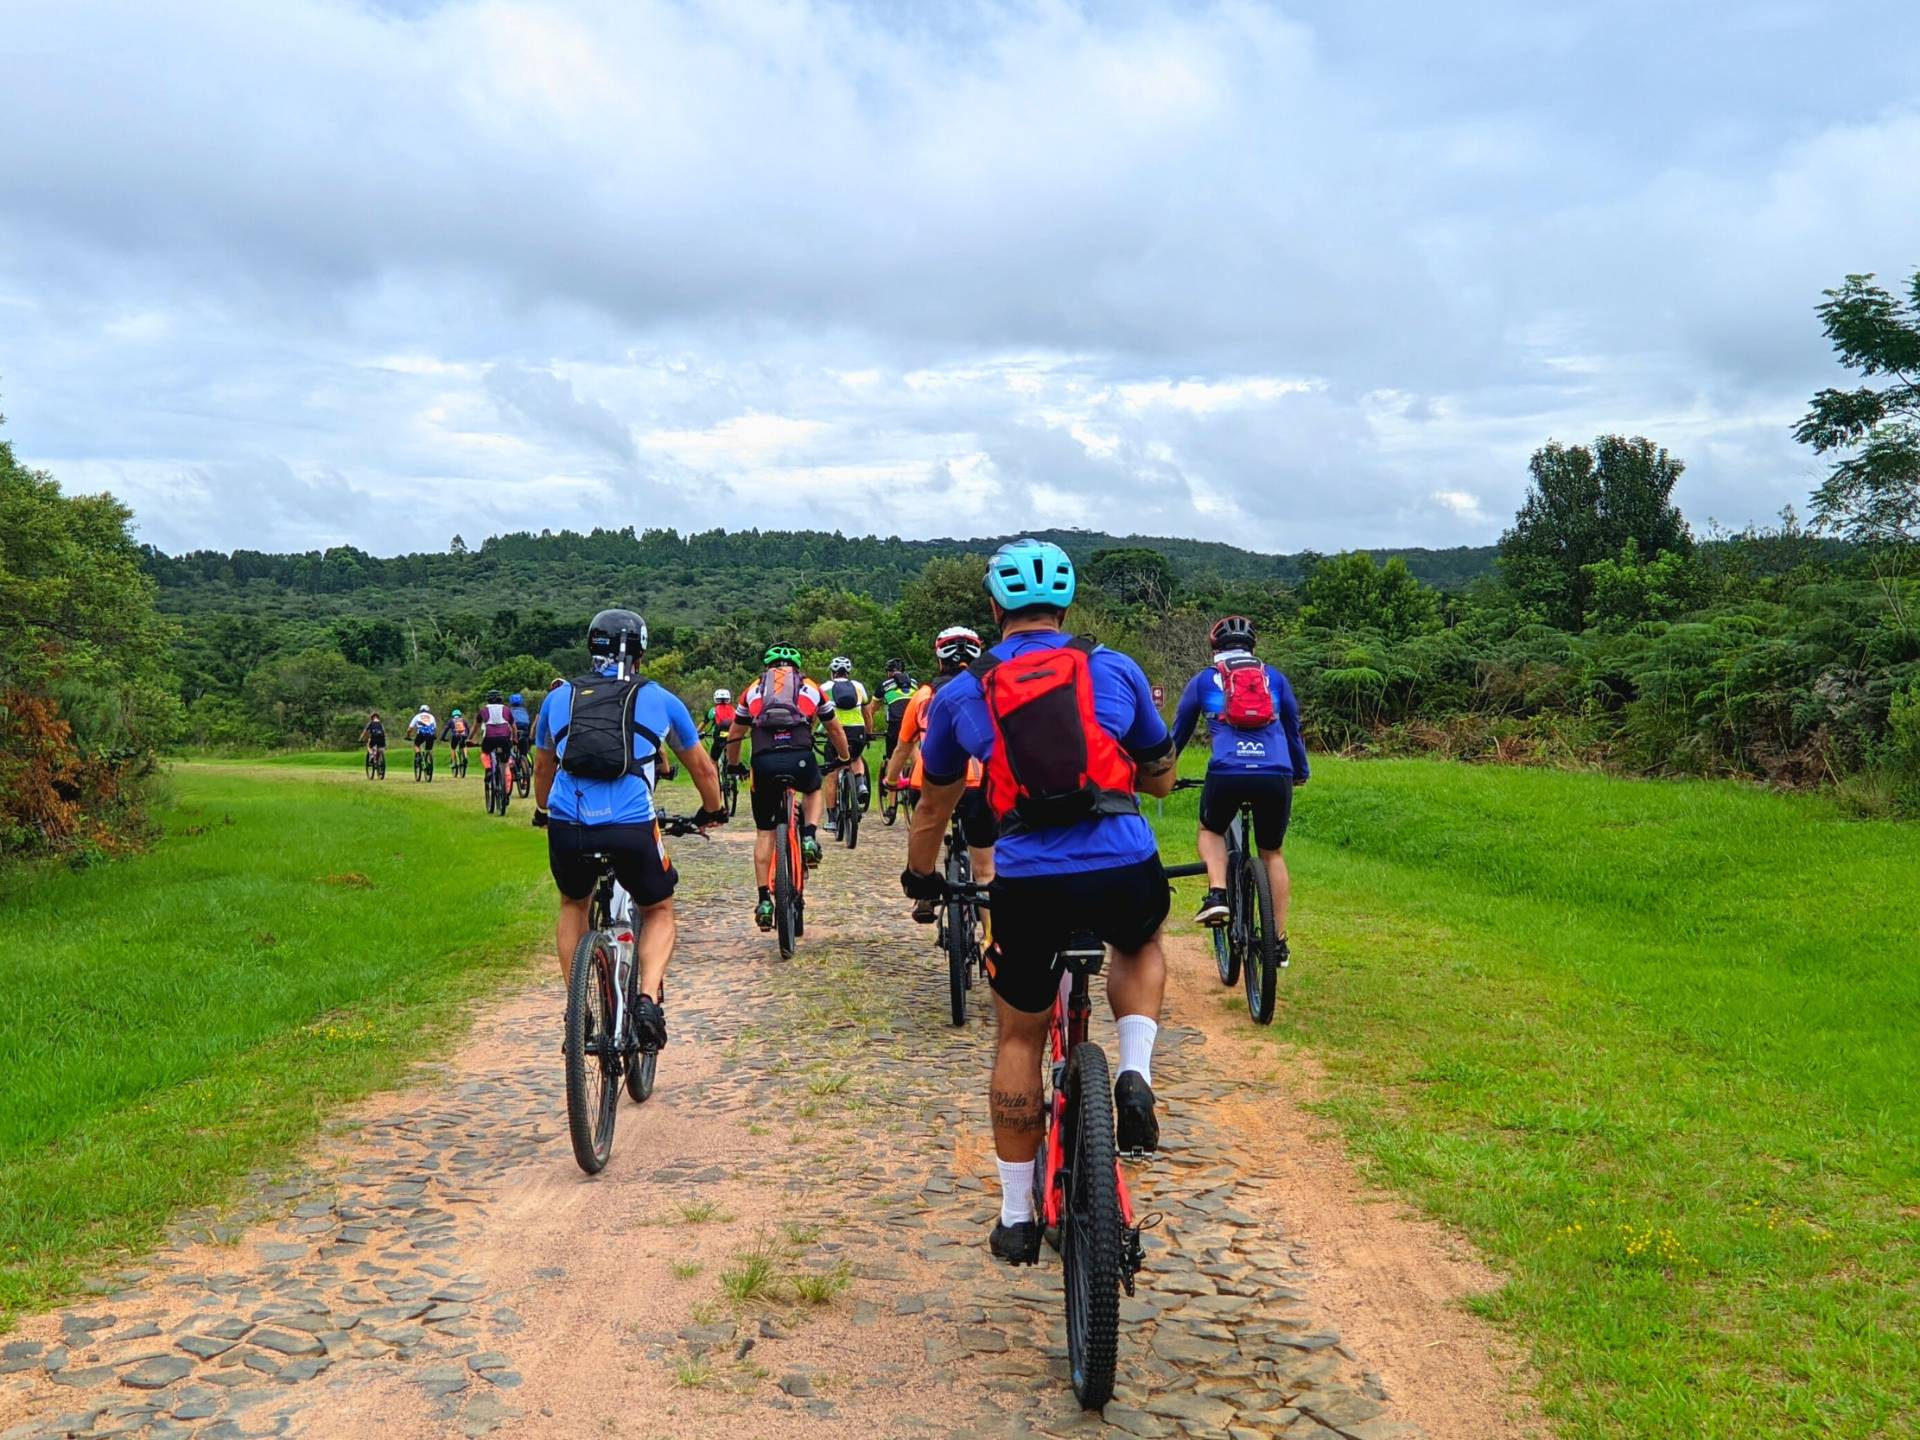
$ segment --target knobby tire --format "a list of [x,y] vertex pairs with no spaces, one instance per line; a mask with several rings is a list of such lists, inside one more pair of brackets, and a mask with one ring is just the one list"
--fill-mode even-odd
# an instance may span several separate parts
[[1118,1312],[1123,1266],[1123,1226],[1119,1197],[1111,1082],[1106,1055],[1095,1043],[1083,1041],[1068,1054],[1066,1117],[1069,1165],[1061,1238],[1070,1368],[1074,1391],[1086,1410],[1098,1410],[1112,1398],[1117,1354]]
[[784,959],[791,958],[795,948],[794,904],[795,900],[791,858],[791,825],[784,820],[775,830],[775,873],[774,896],[776,925],[780,955]]
[[[577,1163],[588,1174],[598,1174],[610,1159],[619,1091],[605,1054],[616,1042],[606,1030],[611,1021],[612,956],[603,930],[588,930],[576,950],[569,982],[565,1029],[565,1068],[569,1136]],[[601,1055],[587,1053],[588,1041],[598,1039]],[[600,1012],[598,1020],[593,1013],[596,999]]]
[[1274,923],[1274,905],[1270,879],[1263,859],[1257,853],[1246,857],[1243,863],[1247,881],[1243,889],[1243,901],[1251,901],[1246,905],[1247,951],[1244,960],[1246,998],[1250,1017],[1260,1025],[1271,1023],[1276,1005],[1278,970],[1278,947]]

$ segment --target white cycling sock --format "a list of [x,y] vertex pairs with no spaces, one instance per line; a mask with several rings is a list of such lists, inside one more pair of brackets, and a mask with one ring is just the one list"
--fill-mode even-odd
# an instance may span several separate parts
[[1116,1022],[1119,1053],[1119,1068],[1121,1072],[1137,1071],[1150,1087],[1152,1083],[1151,1066],[1153,1049],[1158,1027],[1156,1021],[1150,1016],[1138,1014],[1118,1016]]
[[1011,1162],[996,1159],[1002,1191],[1001,1222],[1010,1226],[1035,1219],[1033,1200],[1035,1161]]

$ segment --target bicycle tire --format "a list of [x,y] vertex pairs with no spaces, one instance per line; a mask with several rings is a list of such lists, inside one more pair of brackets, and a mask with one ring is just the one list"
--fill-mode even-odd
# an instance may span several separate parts
[[843,779],[841,787],[845,817],[844,842],[849,852],[857,847],[861,812],[857,784],[854,777],[849,772]]
[[1237,846],[1237,821],[1229,826],[1227,868],[1229,914],[1225,924],[1213,928],[1213,942],[1218,976],[1223,987],[1231,987],[1240,979],[1242,963],[1240,948],[1242,928],[1239,876],[1245,854]]
[[777,827],[775,833],[775,872],[774,899],[777,935],[780,954],[783,959],[791,958],[795,948],[794,891],[790,853],[790,824],[783,820]]
[[413,773],[416,783],[421,782],[423,775],[423,754],[416,750],[413,761]]
[[1086,1410],[1098,1410],[1111,1399],[1117,1358],[1118,1308],[1123,1271],[1123,1225],[1119,1197],[1111,1084],[1106,1056],[1094,1042],[1081,1042],[1068,1055],[1066,1112],[1068,1171],[1061,1240],[1070,1372],[1075,1393]]
[[[513,794],[513,784],[502,774],[497,787],[499,813],[503,818],[508,812]],[[496,759],[495,772],[499,772],[500,762]]]
[[1276,1005],[1278,972],[1278,948],[1274,928],[1274,905],[1270,879],[1263,858],[1255,854],[1244,861],[1253,903],[1248,912],[1248,947],[1244,962],[1245,990],[1250,1017],[1259,1025],[1271,1023]]
[[516,787],[520,798],[529,798],[531,786],[531,764],[524,752],[517,752],[515,762]]
[[431,751],[426,754],[425,767],[425,777],[426,783],[432,783],[434,775],[434,761]]
[[365,759],[364,766],[367,779],[371,781],[376,778],[376,763],[372,754],[368,753]]
[[[586,1174],[598,1174],[610,1159],[619,1091],[604,1060],[604,1050],[614,1042],[607,1030],[612,965],[604,931],[589,930],[577,946],[570,977],[565,1024],[566,1093],[569,1135],[576,1161]],[[603,1055],[589,1055],[586,1044],[598,1037]],[[596,994],[601,1008],[598,1019],[592,1013]]]
[[[942,906],[941,940],[947,957],[951,1024],[962,1028],[966,1022],[971,930],[966,901],[949,898]],[[949,838],[944,867],[944,877],[949,885],[964,885],[970,878],[970,864],[965,852],[955,847]]]

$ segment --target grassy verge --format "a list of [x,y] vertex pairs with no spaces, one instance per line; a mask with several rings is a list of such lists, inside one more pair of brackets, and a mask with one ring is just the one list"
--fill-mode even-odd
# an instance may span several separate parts
[[[1321,763],[1300,798],[1288,854],[1296,886],[1295,953],[1272,1038],[1322,1056],[1336,1085],[1327,1107],[1376,1176],[1460,1227],[1512,1277],[1484,1309],[1532,1343],[1552,1415],[1565,1436],[1885,1435],[1920,1430],[1920,942],[1915,918],[1920,828],[1847,822],[1829,802],[1722,784],[1673,784],[1415,762]],[[1191,854],[1192,799],[1183,793],[1163,821],[1169,855]]]
[[242,1176],[285,1157],[339,1103],[392,1082],[446,1030],[462,1002],[514,967],[545,932],[549,913],[541,840],[520,810],[503,823],[483,814],[477,784],[417,786],[409,779],[368,784],[349,754],[328,764],[201,763],[176,766],[157,816],[166,836],[147,856],[83,872],[38,872],[0,893],[6,1004],[0,1015],[0,1051],[9,1061],[0,1115],[0,1318],[53,1301],[108,1255],[151,1245],[175,1211],[229,1197]]

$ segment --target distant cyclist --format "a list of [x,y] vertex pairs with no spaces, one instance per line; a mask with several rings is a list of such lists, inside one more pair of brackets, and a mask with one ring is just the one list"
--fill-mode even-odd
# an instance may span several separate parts
[[733,725],[736,709],[731,691],[723,688],[714,690],[711,703],[705,717],[705,732],[709,742],[709,754],[716,764],[721,763],[727,736]]
[[405,733],[413,743],[416,755],[422,752],[431,754],[438,731],[438,722],[426,703],[422,702],[408,724]]
[[[865,686],[852,677],[853,664],[849,657],[836,656],[830,662],[827,692],[845,734],[851,762],[847,768],[856,785],[856,803],[865,809],[867,802],[866,770],[863,756],[868,739],[867,718],[870,701]],[[836,802],[840,776],[838,770],[825,778],[826,792],[825,807],[831,809]]]
[[478,712],[477,725],[484,766],[509,765],[508,770],[502,772],[511,784],[510,766],[515,732],[513,716],[500,691],[495,689],[487,692],[486,699]]
[[[942,630],[933,643],[938,673],[931,682],[917,688],[907,706],[899,728],[899,744],[887,766],[887,785],[919,791],[925,782],[919,742],[925,731],[926,711],[936,693],[957,676],[965,672],[981,655],[983,647],[978,633],[961,625]],[[967,761],[966,787],[955,808],[969,852],[970,873],[975,883],[990,883],[994,876],[994,848],[999,828],[983,792],[984,769],[978,760]],[[916,903],[914,919],[930,924],[936,917],[937,905],[932,899]]]
[[1172,729],[1176,752],[1187,746],[1203,716],[1211,729],[1211,755],[1200,804],[1199,853],[1207,868],[1209,887],[1195,919],[1198,924],[1223,926],[1231,915],[1226,891],[1227,831],[1243,803],[1251,805],[1255,834],[1252,838],[1268,870],[1275,911],[1273,919],[1281,958],[1287,957],[1286,928],[1291,883],[1281,850],[1290,820],[1293,788],[1309,780],[1308,757],[1301,737],[1299,704],[1285,675],[1253,656],[1256,634],[1251,619],[1227,615],[1209,629],[1214,664],[1193,676],[1181,695]]
[[377,711],[372,711],[360,735],[361,739],[366,747],[368,758],[377,762],[382,759],[387,742],[384,723]]
[[897,746],[902,721],[907,704],[916,688],[916,683],[908,673],[904,659],[892,658],[886,662],[884,679],[875,701],[885,712],[883,763],[890,762]]
[[456,708],[451,711],[448,723],[447,734],[450,755],[457,761],[464,753],[469,740],[469,726],[460,709]]
[[1072,561],[1059,546],[1029,538],[1004,545],[990,560],[984,583],[1004,639],[932,699],[921,744],[926,786],[912,824],[902,887],[911,899],[939,899],[945,884],[935,871],[947,822],[963,794],[968,757],[985,762],[987,799],[1001,827],[992,897],[994,924],[986,959],[998,1015],[989,1110],[1002,1186],[1001,1212],[989,1242],[993,1255],[1016,1265],[1037,1260],[1041,1229],[1034,1216],[1034,1162],[1042,1135],[1040,1069],[1051,1009],[1061,976],[1059,951],[1077,932],[1094,934],[1114,950],[1107,986],[1120,1050],[1115,1096],[1117,1145],[1128,1152],[1158,1148],[1150,1063],[1166,984],[1161,935],[1170,895],[1151,827],[1140,814],[1136,790],[1159,796],[1170,792],[1175,778],[1172,740],[1156,709],[1147,678],[1133,659],[1061,629],[1077,585]]
[[660,837],[652,790],[652,769],[666,744],[681,756],[704,807],[693,818],[703,826],[725,824],[717,775],[699,740],[692,716],[678,696],[634,673],[647,648],[645,620],[631,610],[609,609],[595,615],[588,630],[589,670],[573,682],[562,682],[548,694],[535,727],[534,824],[547,828],[550,871],[561,896],[555,941],[564,980],[588,923],[590,899],[605,855],[642,916],[637,956],[640,995],[635,1021],[643,1043],[655,1050],[667,1043],[662,986],[677,934],[671,900],[678,880]]
[[522,694],[516,691],[508,697],[509,710],[514,726],[514,741],[519,750],[524,753],[529,746],[533,721]]
[[767,930],[774,924],[774,904],[766,878],[773,855],[774,833],[782,817],[785,790],[792,789],[802,796],[802,855],[808,867],[818,865],[822,855],[816,832],[824,807],[821,770],[814,748],[814,727],[824,726],[839,759],[848,759],[847,738],[830,699],[800,669],[801,653],[791,645],[776,643],[765,650],[765,672],[742,694],[727,741],[728,765],[738,768],[741,743],[752,735],[750,802],[755,824],[756,924]]

